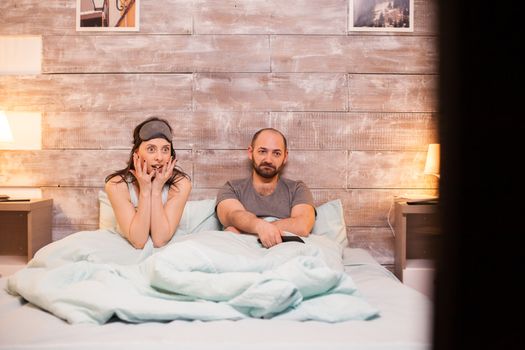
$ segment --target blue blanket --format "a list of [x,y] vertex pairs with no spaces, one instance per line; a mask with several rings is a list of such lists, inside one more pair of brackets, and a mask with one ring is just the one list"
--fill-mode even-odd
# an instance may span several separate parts
[[305,239],[305,244],[295,242],[283,243],[269,249],[262,248],[255,236],[234,234],[220,231],[207,231],[176,237],[166,247],[155,249],[149,241],[143,250],[134,249],[119,235],[107,230],[78,232],[42,248],[26,267],[9,278],[7,288],[9,293],[17,295],[71,323],[104,323],[114,317],[130,322],[165,321],[180,319],[203,321],[225,319],[236,320],[250,317],[335,322],[350,320],[366,320],[378,316],[379,311],[362,298],[350,276],[343,271],[341,245],[324,237],[312,235]]

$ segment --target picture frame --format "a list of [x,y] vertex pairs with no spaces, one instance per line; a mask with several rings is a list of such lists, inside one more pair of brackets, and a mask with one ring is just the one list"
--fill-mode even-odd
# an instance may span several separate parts
[[76,30],[79,31],[139,31],[140,21],[140,0],[76,0]]
[[414,0],[349,0],[349,31],[362,31],[385,32],[414,32]]

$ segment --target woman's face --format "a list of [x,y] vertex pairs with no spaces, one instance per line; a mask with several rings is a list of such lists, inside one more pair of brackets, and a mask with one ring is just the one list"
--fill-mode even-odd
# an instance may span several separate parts
[[140,145],[136,152],[142,161],[146,161],[147,167],[147,172],[150,173],[155,169],[160,171],[164,165],[170,160],[171,154],[171,147],[169,142],[162,138],[156,138],[147,141],[143,141]]

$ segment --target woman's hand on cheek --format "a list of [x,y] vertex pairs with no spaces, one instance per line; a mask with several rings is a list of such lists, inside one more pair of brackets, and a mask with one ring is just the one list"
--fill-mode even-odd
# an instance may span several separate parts
[[156,174],[153,180],[153,183],[156,189],[161,190],[163,186],[166,182],[172,175],[173,173],[173,169],[176,162],[176,159],[170,158],[162,168],[161,170],[157,169],[155,170]]
[[137,180],[140,188],[142,189],[151,186],[152,179],[155,173],[154,171],[150,173],[147,172],[147,165],[146,161],[141,158],[136,152],[133,156],[135,170],[130,170]]

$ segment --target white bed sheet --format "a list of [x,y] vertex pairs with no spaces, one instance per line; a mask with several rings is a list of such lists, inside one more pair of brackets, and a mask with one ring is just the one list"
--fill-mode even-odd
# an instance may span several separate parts
[[102,325],[86,324],[70,324],[24,301],[5,292],[6,278],[0,278],[0,349],[28,349],[32,350],[51,349],[99,349],[103,350],[140,349],[212,349],[216,350],[225,349],[332,349],[431,349],[432,302],[425,295],[400,283],[390,272],[375,261],[366,250],[355,248],[345,248],[344,254],[345,270],[352,278],[367,301],[379,309],[382,316],[368,321],[350,321],[338,323],[285,321],[276,320],[249,319],[238,321],[174,321],[167,323],[149,323],[133,324],[116,321]]

